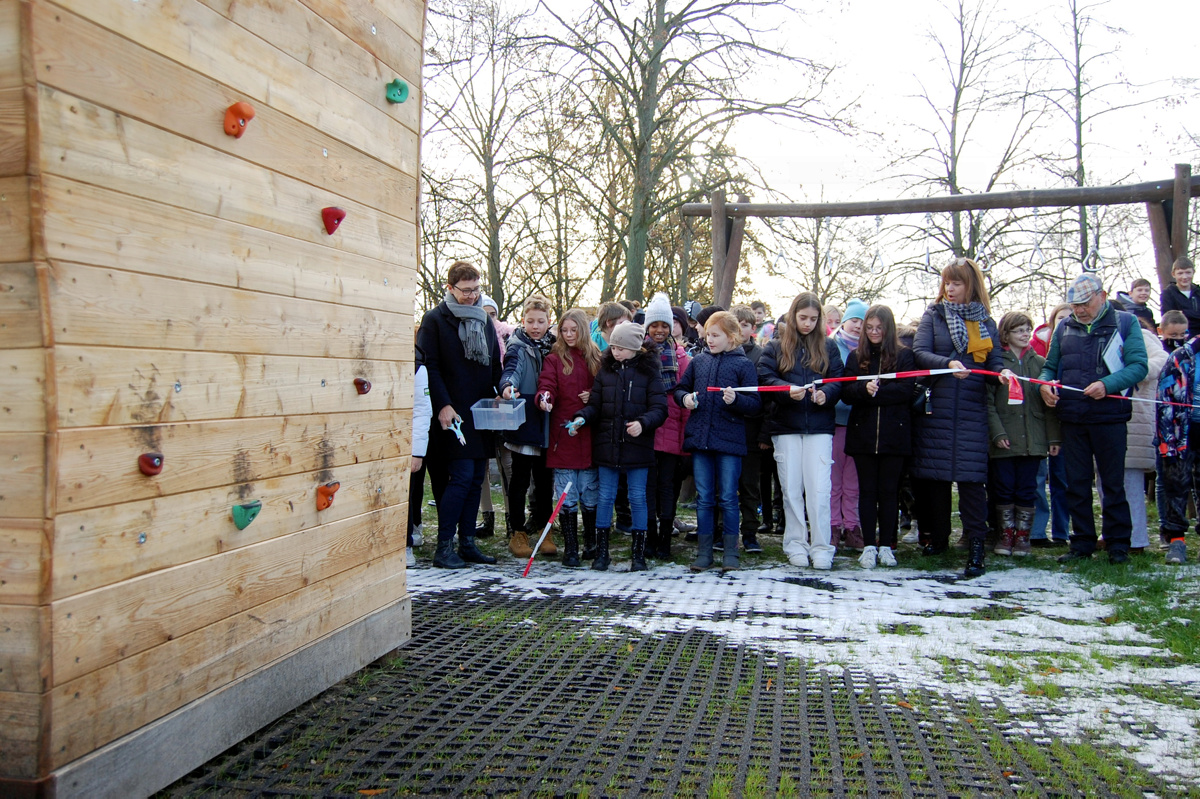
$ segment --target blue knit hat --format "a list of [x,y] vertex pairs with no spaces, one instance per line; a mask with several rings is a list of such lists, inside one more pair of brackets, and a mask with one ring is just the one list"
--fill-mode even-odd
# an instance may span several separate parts
[[844,312],[842,319],[843,322],[853,319],[864,320],[868,307],[867,303],[860,299],[854,298],[849,301]]

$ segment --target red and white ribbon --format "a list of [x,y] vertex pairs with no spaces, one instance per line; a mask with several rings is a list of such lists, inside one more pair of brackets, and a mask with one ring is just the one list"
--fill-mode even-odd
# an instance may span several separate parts
[[573,482],[568,482],[564,488],[546,525],[541,535],[533,548],[527,564],[521,577],[527,577],[534,559],[564,503],[568,492],[572,486]]

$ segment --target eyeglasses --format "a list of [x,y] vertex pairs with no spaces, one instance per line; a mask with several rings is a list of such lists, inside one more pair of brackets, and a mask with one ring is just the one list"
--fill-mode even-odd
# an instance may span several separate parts
[[461,294],[465,297],[479,297],[482,293],[481,287],[476,286],[475,288],[467,289],[461,288],[457,286],[451,286],[455,291]]

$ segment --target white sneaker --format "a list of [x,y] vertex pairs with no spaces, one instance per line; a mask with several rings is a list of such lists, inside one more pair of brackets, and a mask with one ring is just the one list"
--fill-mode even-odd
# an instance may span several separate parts
[[406,567],[411,569],[417,567],[417,560],[412,547],[406,547]]
[[900,540],[901,543],[910,544],[914,544],[919,543],[919,532],[915,527],[908,532],[904,534]]
[[858,560],[860,565],[864,569],[871,569],[875,568],[877,560],[877,548],[873,546],[865,546]]
[[423,524],[417,524],[413,526],[412,537],[414,546],[423,546]]
[[789,561],[792,565],[802,568],[806,568],[810,565],[807,553],[801,553],[789,556]]
[[878,563],[883,566],[888,567],[895,567],[897,562],[891,548],[889,547],[879,547],[877,554]]
[[834,554],[831,550],[825,550],[811,554],[812,564],[813,568],[821,570],[830,570],[832,566]]

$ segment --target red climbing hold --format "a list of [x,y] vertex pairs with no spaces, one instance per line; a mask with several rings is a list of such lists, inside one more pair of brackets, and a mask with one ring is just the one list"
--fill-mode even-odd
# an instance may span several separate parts
[[318,511],[325,510],[332,504],[335,494],[340,487],[340,482],[332,482],[317,487],[317,493],[316,506]]
[[327,234],[332,235],[337,229],[346,216],[346,211],[337,207],[327,207],[322,209],[322,217]]
[[164,459],[160,453],[146,453],[139,456],[138,463],[139,469],[144,475],[151,476],[157,475],[162,471]]
[[372,384],[368,381],[360,377],[354,379],[354,384],[359,395],[364,395],[370,392]]
[[249,121],[254,118],[255,112],[252,106],[245,102],[237,102],[228,107],[225,117],[224,124],[225,133],[239,139],[245,131]]

